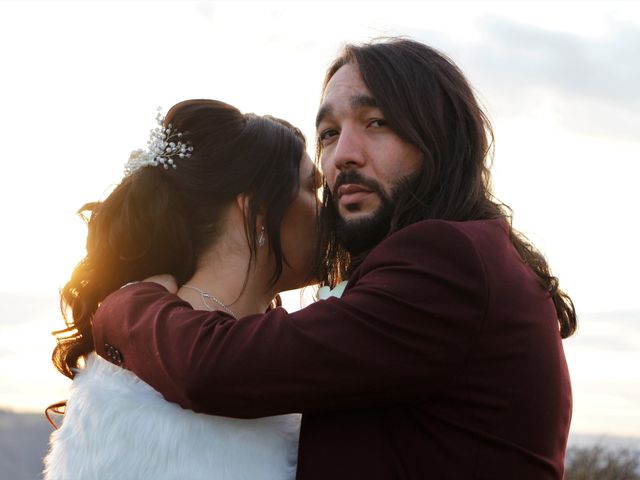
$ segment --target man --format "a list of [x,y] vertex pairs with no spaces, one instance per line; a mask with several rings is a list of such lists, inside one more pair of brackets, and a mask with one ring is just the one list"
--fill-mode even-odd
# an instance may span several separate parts
[[[214,312],[198,312],[176,307],[176,298],[157,285],[145,283],[123,289],[106,299],[94,318],[94,339],[99,354],[132,370],[168,398],[187,408],[216,415],[254,417],[302,411],[298,469],[299,479],[561,479],[571,411],[570,385],[561,340],[575,331],[575,313],[570,299],[560,290],[543,257],[510,227],[505,207],[492,201],[487,165],[489,125],[462,73],[445,56],[422,44],[406,40],[390,40],[362,46],[348,46],[329,69],[317,118],[318,150],[327,185],[325,205],[332,222],[329,257],[341,259],[330,265],[328,276],[333,284],[345,273],[350,279],[342,297],[321,301],[291,315],[279,309],[235,321]],[[136,347],[150,342],[154,355],[137,358]],[[191,327],[180,329],[186,316]]]

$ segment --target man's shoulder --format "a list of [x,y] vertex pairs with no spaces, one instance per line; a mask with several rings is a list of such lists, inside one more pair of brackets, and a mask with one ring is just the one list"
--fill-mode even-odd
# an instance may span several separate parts
[[372,252],[379,250],[383,251],[392,248],[396,249],[403,246],[408,247],[430,249],[436,244],[446,243],[449,249],[457,247],[480,247],[487,242],[492,243],[499,239],[508,239],[508,229],[504,219],[497,219],[466,221],[452,221],[436,219],[430,219],[414,223],[395,232],[383,240]]
[[348,292],[361,286],[367,291],[391,296],[396,300],[408,305],[423,305],[427,294],[438,298],[440,303],[446,298],[457,304],[481,306],[486,302],[488,284],[484,256],[476,243],[476,230],[489,230],[498,229],[498,225],[471,225],[472,222],[456,222],[440,220],[427,220],[414,223],[390,235],[371,251],[352,275],[347,288]]
[[420,270],[441,269],[449,270],[456,269],[461,271],[484,270],[483,263],[484,251],[493,248],[505,240],[499,240],[500,236],[509,241],[504,221],[498,220],[467,221],[425,220],[414,223],[391,234],[371,250],[358,269],[356,277],[381,267],[414,267]]
[[431,219],[414,223],[391,234],[370,251],[352,278],[357,278],[369,271],[384,267],[412,266],[420,270],[443,269],[448,271],[458,270],[467,274],[472,270],[478,274],[486,269],[486,264],[495,255],[495,251],[508,250],[510,242],[508,232],[508,226],[504,219],[497,219],[466,221],[455,221]]

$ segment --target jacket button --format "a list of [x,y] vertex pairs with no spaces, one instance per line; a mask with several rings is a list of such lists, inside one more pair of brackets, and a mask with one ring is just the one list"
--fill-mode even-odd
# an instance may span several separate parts
[[122,365],[123,361],[123,357],[121,353],[118,349],[113,346],[109,344],[105,344],[104,346],[107,359],[113,363],[117,365]]
[[118,349],[114,349],[113,355],[113,359],[114,363],[118,365],[122,365],[123,361],[123,358],[121,353]]

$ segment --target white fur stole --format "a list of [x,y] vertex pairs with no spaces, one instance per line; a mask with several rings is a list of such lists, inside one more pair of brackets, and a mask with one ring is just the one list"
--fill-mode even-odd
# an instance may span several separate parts
[[45,459],[45,480],[201,480],[286,480],[295,478],[300,420],[299,413],[247,420],[198,414],[166,401],[159,393],[132,373],[93,354],[89,358],[86,366],[75,378],[72,384],[63,425],[51,435],[49,452]]

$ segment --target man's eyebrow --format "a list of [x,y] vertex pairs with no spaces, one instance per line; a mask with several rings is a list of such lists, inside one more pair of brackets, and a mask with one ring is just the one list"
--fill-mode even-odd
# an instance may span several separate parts
[[[360,94],[352,96],[349,100],[349,105],[352,110],[357,110],[360,108],[378,108],[377,100],[371,96],[366,94]],[[316,119],[316,128],[326,116],[333,114],[333,108],[331,104],[326,104],[321,106],[317,114]]]
[[377,108],[378,106],[376,100],[372,96],[364,94],[357,94],[359,95],[352,96],[349,100],[350,106],[352,110],[356,110],[360,108]]
[[317,128],[322,120],[328,115],[332,114],[333,108],[328,104],[323,104],[318,111],[316,118],[316,124],[315,122],[316,128]]

